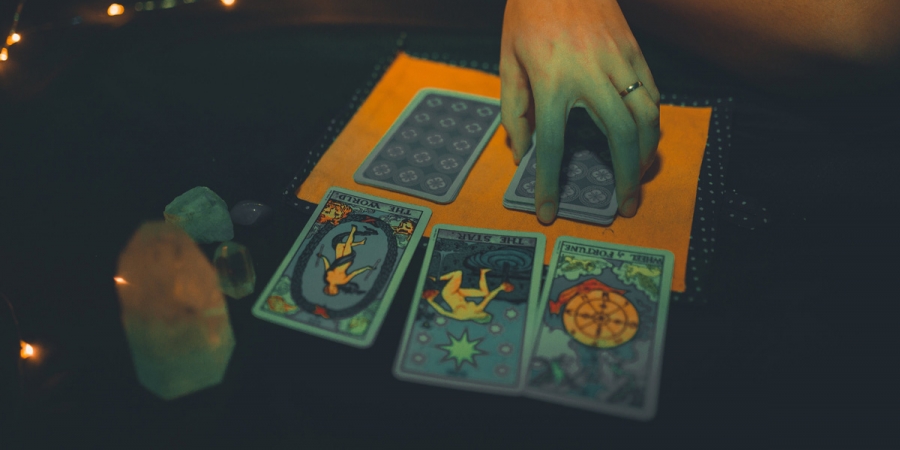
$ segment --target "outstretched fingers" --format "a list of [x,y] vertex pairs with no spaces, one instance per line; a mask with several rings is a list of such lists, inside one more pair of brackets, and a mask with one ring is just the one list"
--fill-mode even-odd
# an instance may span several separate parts
[[563,157],[564,135],[568,110],[568,105],[556,91],[551,89],[536,89],[534,93],[536,120],[535,124],[536,130],[535,141],[536,163],[535,206],[538,219],[544,224],[551,224],[557,216],[559,199],[559,176]]
[[531,89],[527,75],[517,60],[514,55],[504,55],[500,67],[501,89],[501,121],[510,138],[515,164],[519,163],[531,145],[531,137],[535,114]]
[[642,54],[637,50],[631,58],[631,62],[637,77],[643,83],[643,87],[626,96],[623,100],[631,112],[638,127],[638,131],[640,151],[641,175],[650,167],[655,159],[660,137],[660,112],[659,108],[660,100],[659,92],[649,68]]
[[660,101],[660,96],[659,91],[656,85],[650,69],[638,47],[630,57],[630,62],[638,80],[639,80],[643,83],[643,87],[647,92],[654,104],[659,105]]
[[646,90],[640,89],[628,95],[623,99],[633,118],[637,127],[639,154],[639,165],[640,169],[639,176],[643,176],[644,172],[648,169],[655,159],[660,136],[659,120],[659,108]]
[[[605,79],[595,90],[596,94],[586,98],[587,108],[595,122],[606,133],[610,148],[616,181],[616,191],[619,214],[625,217],[634,217],[640,204],[641,188],[640,183],[642,175],[655,159],[659,138],[659,113],[657,88],[639,50],[635,49],[632,57],[615,58],[606,65],[606,77],[599,73],[595,77]],[[622,96],[622,91],[638,82],[643,85]]]
[[616,193],[619,206],[619,212],[622,216],[631,217],[635,214],[640,200],[640,156],[638,130],[635,121],[616,88],[610,80],[597,86],[599,94],[587,100],[587,110],[599,127],[606,131],[609,144],[616,181]]

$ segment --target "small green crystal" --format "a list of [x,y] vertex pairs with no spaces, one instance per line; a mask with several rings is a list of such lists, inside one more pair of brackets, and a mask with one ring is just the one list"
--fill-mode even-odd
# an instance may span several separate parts
[[219,245],[214,254],[213,262],[218,274],[219,285],[223,293],[235,299],[240,299],[254,292],[256,276],[252,261],[246,247],[236,242],[228,241]]

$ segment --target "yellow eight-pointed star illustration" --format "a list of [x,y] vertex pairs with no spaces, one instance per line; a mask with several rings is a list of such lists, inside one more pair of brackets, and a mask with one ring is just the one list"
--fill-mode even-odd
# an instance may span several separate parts
[[450,343],[438,347],[447,352],[447,354],[441,361],[454,360],[457,369],[467,362],[474,367],[477,367],[474,357],[485,352],[477,348],[477,344],[482,340],[480,339],[470,341],[468,335],[468,331],[464,331],[461,337],[458,339],[449,333],[447,333]]

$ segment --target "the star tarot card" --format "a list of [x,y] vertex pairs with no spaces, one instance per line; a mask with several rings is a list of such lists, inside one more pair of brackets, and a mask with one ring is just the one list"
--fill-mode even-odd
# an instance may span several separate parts
[[533,341],[532,327],[537,322],[529,319],[534,313],[538,298],[545,242],[542,234],[437,225],[433,227],[425,260],[394,366],[394,375],[400,379],[461,389],[507,394],[517,394],[524,387],[526,363]]

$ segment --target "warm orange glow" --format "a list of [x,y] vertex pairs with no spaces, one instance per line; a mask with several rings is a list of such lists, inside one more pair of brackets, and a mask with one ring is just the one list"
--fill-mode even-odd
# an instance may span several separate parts
[[21,348],[20,353],[20,357],[23,359],[27,359],[35,355],[34,347],[24,341],[20,341]]
[[17,33],[16,34],[15,32],[10,35],[7,38],[6,42],[7,46],[10,46],[20,41],[21,40],[21,36]]
[[128,283],[124,278],[117,276],[113,278],[115,279],[116,284],[121,285],[127,285]]
[[120,4],[115,3],[110,5],[107,11],[108,15],[111,16],[115,16],[120,15],[124,13],[124,7]]
[[8,58],[8,52],[6,48],[2,48],[2,50],[0,50],[0,61],[6,61]]
[[235,2],[235,0],[221,0],[222,4],[223,4],[226,6],[230,6],[234,4]]

